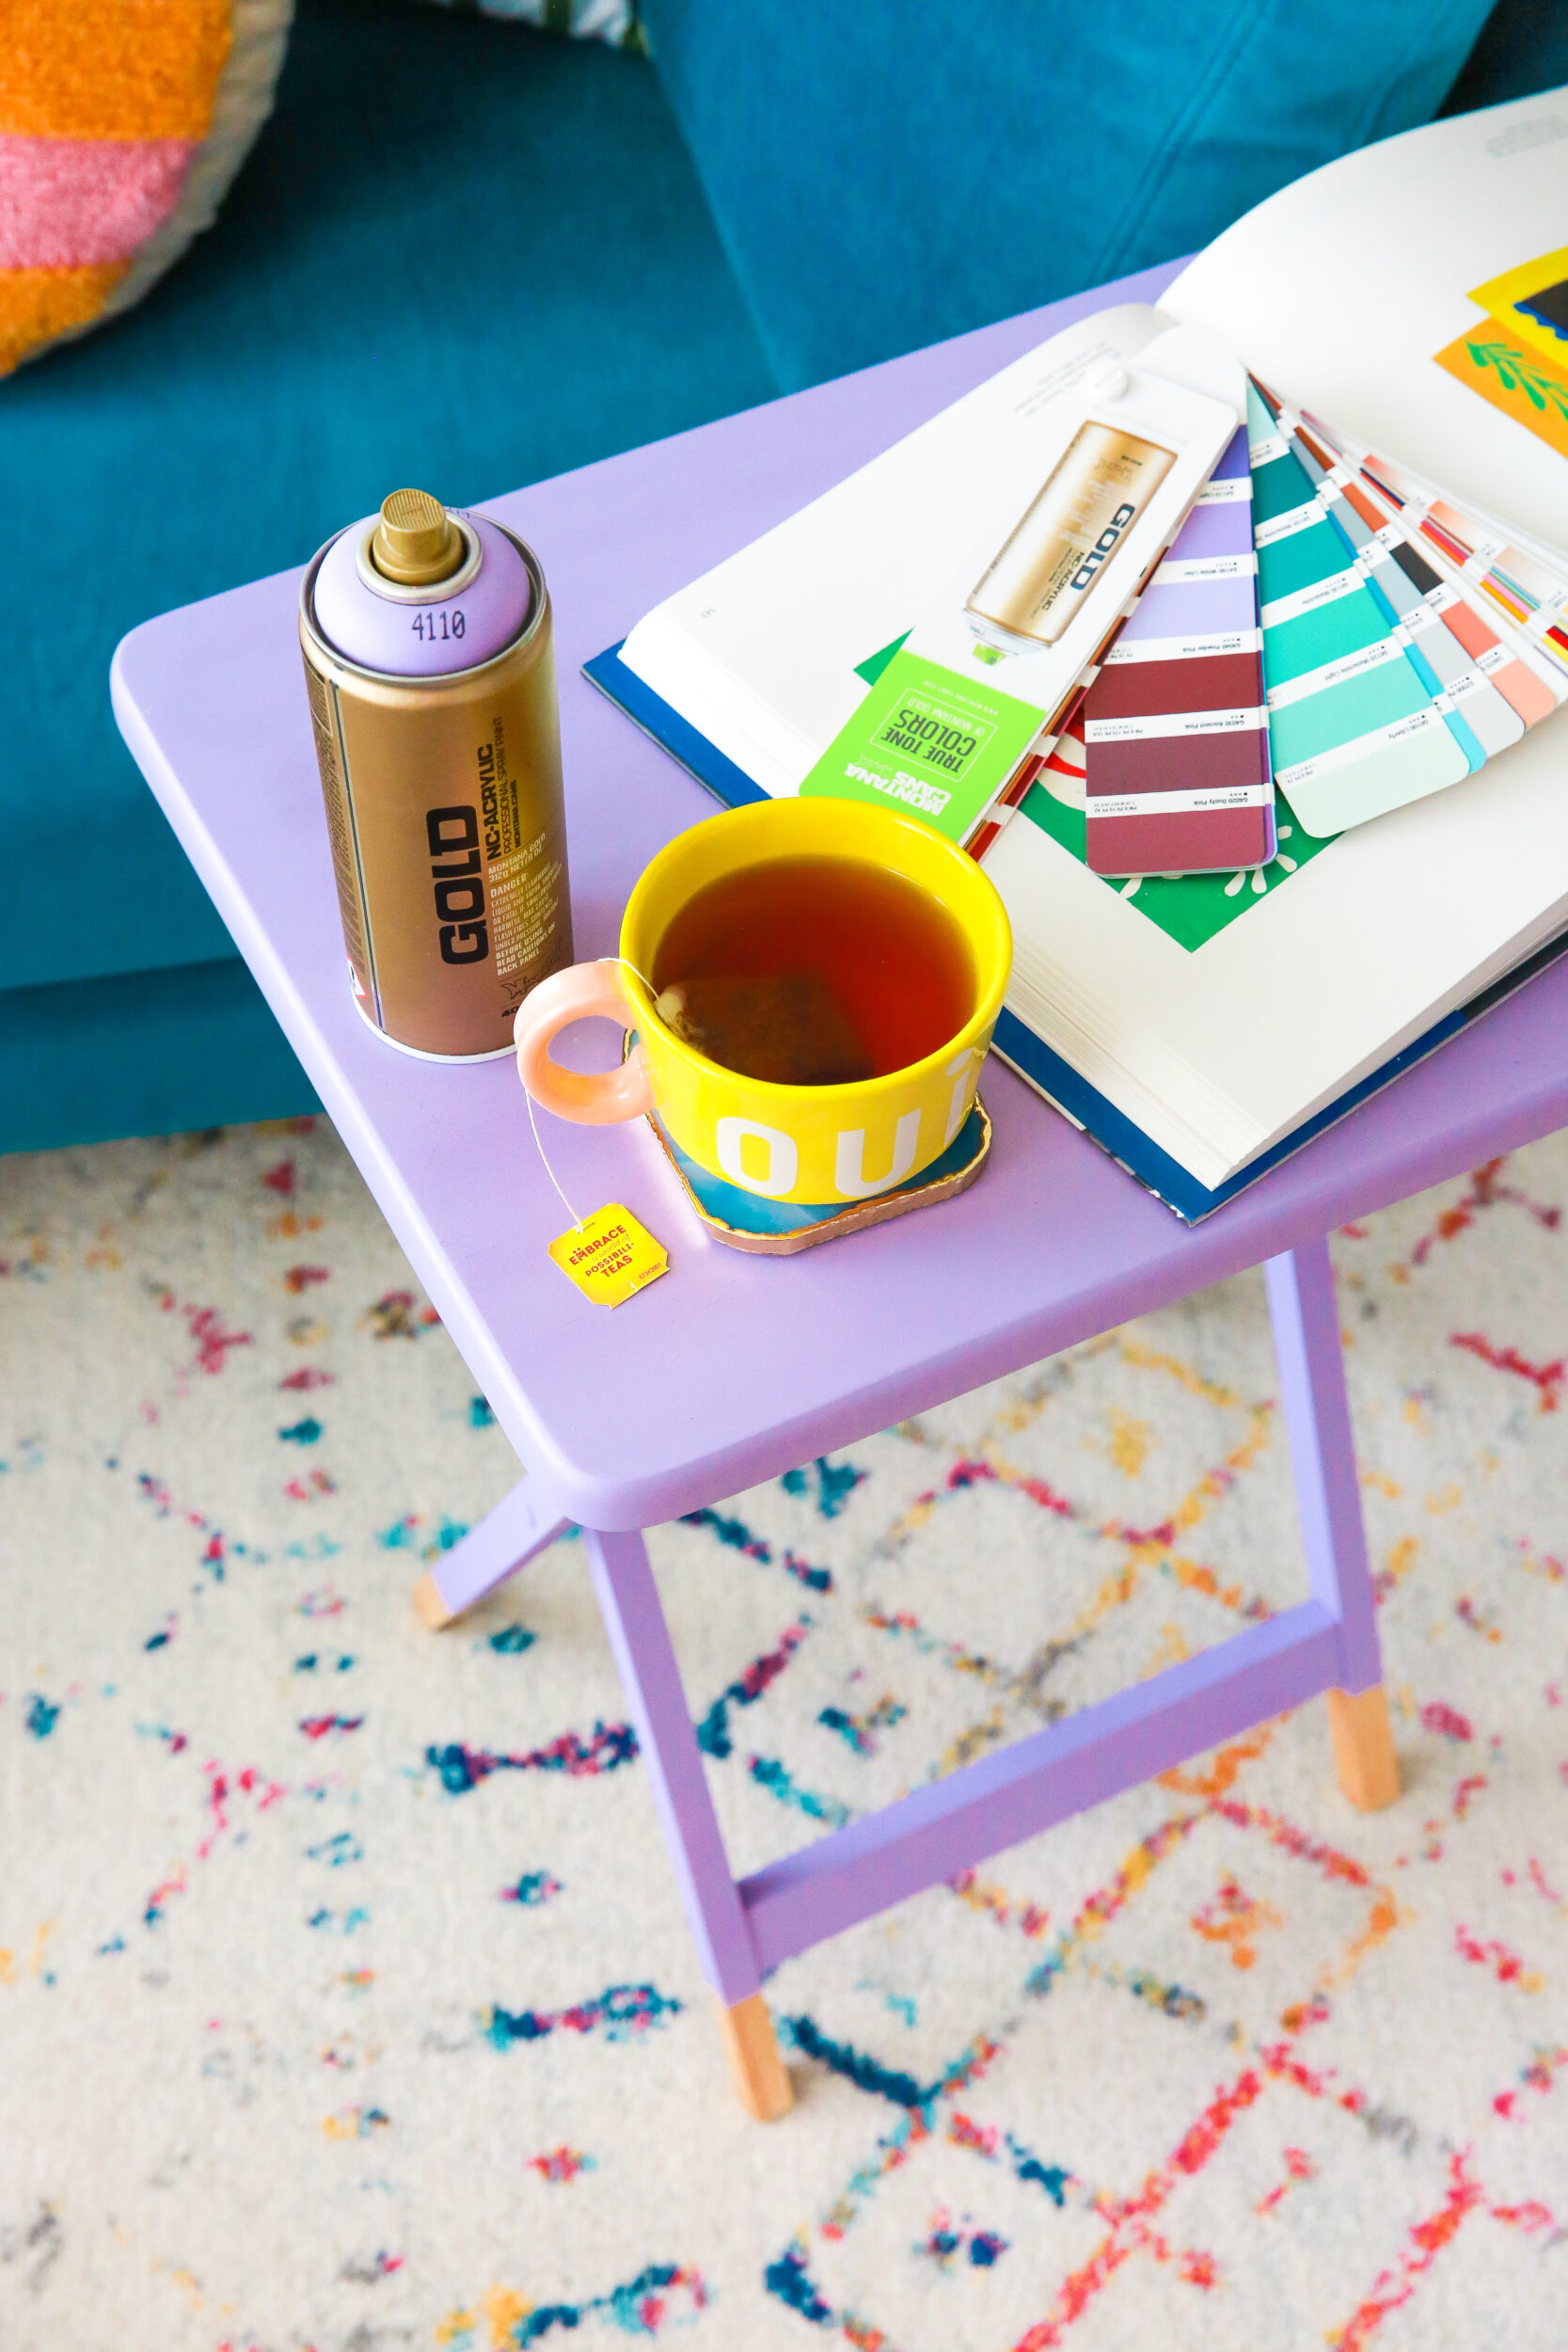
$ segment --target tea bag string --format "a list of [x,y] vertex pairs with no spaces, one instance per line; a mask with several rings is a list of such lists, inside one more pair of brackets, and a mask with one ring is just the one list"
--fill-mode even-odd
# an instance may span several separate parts
[[[584,1231],[584,1222],[576,1210],[558,1179],[542,1142],[536,1121],[533,1099],[525,1084],[525,1100],[535,1147],[546,1172],[579,1234]],[[657,1004],[657,993],[651,980],[630,960],[617,954],[598,961],[624,964],[641,981]]]

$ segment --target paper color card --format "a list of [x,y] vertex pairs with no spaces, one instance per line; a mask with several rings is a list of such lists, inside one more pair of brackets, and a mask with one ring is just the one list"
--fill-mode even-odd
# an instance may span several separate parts
[[1371,497],[1418,542],[1436,568],[1496,615],[1505,638],[1551,690],[1554,706],[1568,698],[1568,580],[1538,556],[1511,544],[1502,527],[1462,506],[1415,474],[1329,428],[1307,411],[1303,421],[1355,469]]
[[1255,532],[1274,772],[1306,831],[1319,838],[1349,828],[1463,779],[1481,759],[1480,746],[1456,715],[1440,710],[1405,648],[1391,637],[1386,612],[1351,556],[1346,541],[1319,505],[1307,472],[1255,389],[1248,385]]
[[1443,695],[1464,720],[1487,758],[1520,739],[1527,723],[1493,681],[1487,671],[1505,665],[1508,657],[1488,628],[1493,649],[1477,661],[1449,619],[1464,601],[1416,548],[1400,524],[1386,520],[1328,446],[1315,438],[1300,420],[1282,405],[1277,421],[1312,482],[1321,505],[1339,530],[1388,618],[1391,635],[1407,649],[1434,696]]
[[1393,522],[1404,532],[1409,557],[1399,557],[1405,569],[1421,564],[1438,580],[1441,594],[1428,597],[1477,665],[1482,667],[1528,728],[1552,711],[1568,694],[1568,684],[1550,659],[1529,643],[1494,604],[1491,616],[1482,609],[1483,594],[1430,534],[1420,534],[1415,511],[1389,487],[1381,486],[1372,470],[1385,463],[1339,437],[1318,419],[1307,415],[1302,421],[1344,466],[1354,496],[1365,501],[1370,521]]
[[1107,877],[1229,871],[1266,864],[1275,854],[1275,824],[1253,551],[1249,467],[1245,432],[1239,430],[1090,686],[1083,705],[1087,865]]
[[1362,470],[1401,509],[1403,516],[1470,583],[1568,680],[1568,582],[1500,535],[1494,527],[1379,456],[1368,456]]

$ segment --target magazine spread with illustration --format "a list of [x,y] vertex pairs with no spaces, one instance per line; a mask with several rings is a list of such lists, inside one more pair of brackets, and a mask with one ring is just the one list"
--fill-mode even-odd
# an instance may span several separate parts
[[1237,223],[1150,305],[1106,309],[1013,362],[830,492],[656,609],[589,674],[727,798],[825,793],[901,803],[979,855],[1009,908],[1017,953],[997,1049],[1186,1215],[1198,1215],[1451,1027],[1568,927],[1568,92],[1433,124],[1328,166]]

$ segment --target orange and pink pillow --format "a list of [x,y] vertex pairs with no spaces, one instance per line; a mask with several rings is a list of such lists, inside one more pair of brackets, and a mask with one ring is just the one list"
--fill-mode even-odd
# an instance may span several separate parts
[[292,16],[292,0],[0,0],[0,374],[136,300],[210,220],[270,107]]

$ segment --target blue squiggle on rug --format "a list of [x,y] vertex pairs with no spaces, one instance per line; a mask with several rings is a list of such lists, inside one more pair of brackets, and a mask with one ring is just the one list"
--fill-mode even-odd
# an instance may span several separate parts
[[1069,2169],[1058,2165],[1046,2165],[1008,2133],[1006,2145],[1016,2176],[1022,2183],[1040,2185],[1058,2209],[1065,2207],[1067,2189],[1073,2177]]
[[684,2007],[676,1997],[661,1995],[651,1983],[610,1986],[602,1994],[555,2012],[529,2010],[514,2013],[497,2005],[482,2015],[481,2033],[497,2050],[505,2050],[516,2042],[533,2042],[562,2030],[584,2034],[601,2032],[611,2042],[624,2042],[659,2026]]
[[802,2317],[819,2326],[831,2325],[834,2318],[833,2309],[823,2297],[807,2272],[805,2249],[797,2242],[764,2271],[765,2287]]
[[814,1473],[816,1482],[816,1505],[821,1517],[832,1518],[842,1512],[854,1489],[869,1476],[868,1472],[848,1463],[834,1465],[826,1457],[817,1457],[810,1468],[797,1468],[784,1473],[780,1482],[784,1490],[794,1496],[805,1495]]
[[444,1788],[451,1795],[464,1795],[496,1772],[538,1770],[563,1772],[569,1777],[593,1776],[611,1772],[636,1759],[637,1739],[629,1724],[609,1725],[597,1721],[586,1741],[578,1732],[567,1731],[542,1748],[517,1755],[473,1750],[459,1742],[428,1746],[425,1752],[425,1765],[438,1772]]
[[657,2264],[647,2265],[637,2277],[604,2295],[578,2304],[542,2305],[515,2321],[508,2330],[506,2344],[523,2352],[556,2328],[577,2329],[590,2314],[597,2314],[625,2334],[656,2335],[669,2315],[665,2297],[672,2289],[688,2288],[696,2311],[705,2307],[706,2294],[700,2273],[686,2265]]
[[972,2267],[991,2268],[1009,2247],[1010,2242],[993,2231],[969,2231],[960,2226],[955,2227],[945,2212],[933,2222],[924,2241],[917,2241],[912,2249],[917,2255],[930,2258],[943,2270],[950,2269],[956,2257],[966,2252]]
[[882,2096],[902,2107],[923,2110],[941,2092],[941,2081],[924,2089],[908,2071],[889,2068],[868,2055],[825,2035],[808,2014],[780,2019],[779,2024],[793,2045],[804,2057],[819,2060],[867,2092]]
[[325,1906],[320,1907],[307,1918],[306,1925],[312,1930],[349,1936],[370,1923],[371,1914],[367,1907],[355,1905],[339,1915]]
[[489,1635],[487,1646],[498,1655],[521,1655],[533,1645],[538,1637],[533,1631],[518,1624],[512,1624]]
[[783,1762],[779,1759],[752,1756],[747,1768],[753,1781],[782,1802],[811,1818],[839,1828],[846,1825],[851,1817],[848,1808],[833,1797],[799,1787]]
[[467,1523],[451,1520],[443,1515],[438,1527],[428,1540],[423,1539],[421,1516],[410,1512],[376,1534],[376,1540],[384,1549],[413,1550],[427,1560],[434,1559],[455,1548],[470,1531]]
[[777,1556],[768,1541],[754,1534],[744,1523],[705,1506],[683,1517],[682,1524],[711,1528],[721,1544],[764,1565],[773,1565],[775,1557],[787,1573],[815,1592],[823,1593],[834,1588],[831,1570],[800,1561],[790,1549]]
[[546,1871],[537,1870],[522,1874],[515,1884],[501,1890],[501,1899],[526,1907],[539,1907],[563,1891],[563,1884]]
[[889,1694],[879,1699],[863,1716],[857,1717],[839,1708],[830,1705],[822,1709],[816,1719],[818,1724],[834,1732],[859,1756],[873,1756],[878,1749],[876,1732],[895,1726],[904,1717],[908,1709]]
[[60,1705],[49,1702],[40,1693],[29,1693],[24,1719],[25,1727],[34,1739],[41,1740],[53,1733],[61,1712]]
[[364,1857],[364,1847],[352,1832],[343,1831],[306,1849],[308,1858],[322,1862],[330,1867],[341,1867],[361,1861]]

